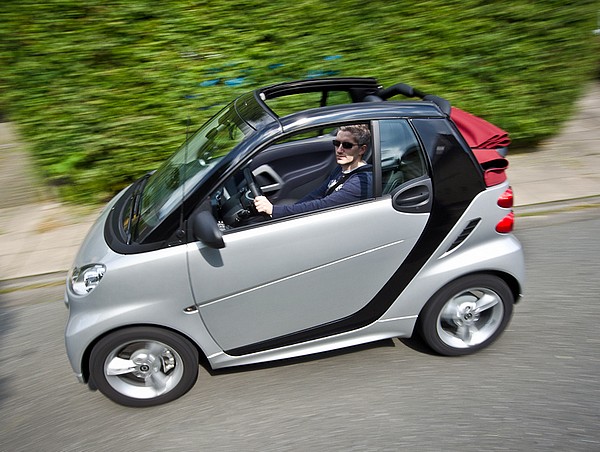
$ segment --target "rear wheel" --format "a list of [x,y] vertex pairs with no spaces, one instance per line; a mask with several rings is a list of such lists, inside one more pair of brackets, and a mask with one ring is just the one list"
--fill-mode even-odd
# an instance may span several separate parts
[[177,334],[163,329],[151,327],[134,327],[115,332],[101,339],[92,350],[90,358],[90,373],[91,383],[110,399],[117,403],[128,406],[140,407],[157,405],[171,401],[186,393],[194,384],[197,378],[199,363],[197,350],[188,340]]
[[436,293],[427,303],[420,316],[420,334],[428,345],[435,351],[441,354],[451,356],[470,354],[484,348],[493,342],[505,329],[511,317],[514,303],[514,297],[508,285],[500,278],[492,275],[482,274],[463,277],[449,284]]

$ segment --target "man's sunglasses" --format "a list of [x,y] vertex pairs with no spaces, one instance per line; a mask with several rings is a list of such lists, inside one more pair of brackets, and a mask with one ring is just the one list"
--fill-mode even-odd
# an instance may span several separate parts
[[344,149],[351,149],[355,146],[357,146],[357,144],[349,142],[341,142],[337,140],[334,140],[332,141],[335,148],[337,148],[341,145]]

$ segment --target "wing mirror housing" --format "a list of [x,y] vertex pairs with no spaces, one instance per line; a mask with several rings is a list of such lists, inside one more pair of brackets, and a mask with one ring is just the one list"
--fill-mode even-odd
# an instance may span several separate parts
[[220,249],[225,247],[222,233],[214,216],[208,211],[202,211],[192,217],[192,229],[194,237],[197,240],[212,248]]

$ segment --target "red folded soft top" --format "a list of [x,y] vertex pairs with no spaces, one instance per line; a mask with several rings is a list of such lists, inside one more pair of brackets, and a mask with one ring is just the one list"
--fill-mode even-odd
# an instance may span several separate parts
[[370,101],[381,100],[386,100],[398,94],[408,97],[416,97],[435,103],[445,115],[449,115],[474,153],[484,172],[485,182],[488,187],[504,182],[506,178],[505,170],[508,166],[508,162],[505,157],[510,140],[508,133],[483,119],[452,106],[447,100],[438,96],[427,94],[406,84],[399,83],[387,88],[380,88],[376,96],[367,96]]
[[511,141],[507,132],[501,129],[485,120],[460,109],[452,106],[450,117],[456,125],[467,142],[472,149],[499,149],[508,147]]
[[508,162],[504,157],[507,148],[511,142],[508,133],[483,119],[455,107],[452,107],[450,117],[457,127],[467,142],[484,171],[484,178],[487,186],[491,186],[496,185],[505,181],[507,177],[505,171],[508,166]]

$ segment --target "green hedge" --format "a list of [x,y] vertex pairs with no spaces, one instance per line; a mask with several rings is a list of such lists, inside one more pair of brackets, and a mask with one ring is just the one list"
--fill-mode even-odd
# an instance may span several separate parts
[[592,32],[597,26],[597,1],[574,2],[514,0],[496,2],[469,0],[396,1],[246,0],[229,1],[139,0],[49,0],[43,1],[3,1],[0,7],[0,113],[19,124],[22,137],[28,142],[43,175],[58,188],[65,199],[95,202],[105,199],[147,171],[156,167],[184,139],[188,117],[195,128],[238,94],[261,85],[318,75],[375,76],[386,86],[400,81],[445,97],[455,105],[487,119],[510,132],[516,145],[529,146],[554,133],[571,111],[574,102],[598,68],[599,40]]

